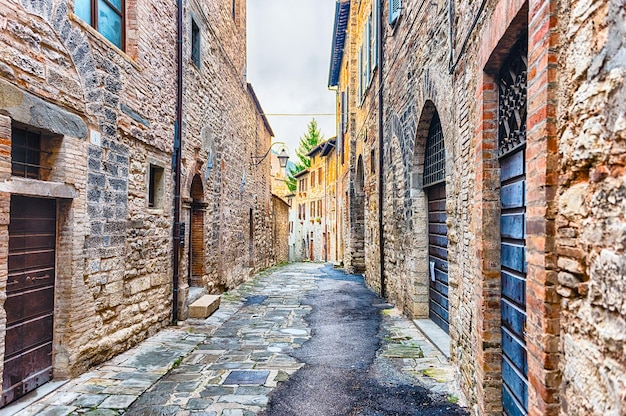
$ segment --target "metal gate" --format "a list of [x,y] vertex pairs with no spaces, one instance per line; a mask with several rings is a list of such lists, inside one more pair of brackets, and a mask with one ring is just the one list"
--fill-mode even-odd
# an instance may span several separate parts
[[526,251],[525,243],[526,231],[526,188],[525,183],[526,166],[525,157],[527,92],[526,94],[527,54],[527,36],[523,36],[512,51],[499,72],[499,109],[498,113],[499,133],[499,150],[501,173],[501,289],[502,345],[502,396],[504,413],[509,416],[526,415],[528,406],[528,371],[526,341]]
[[435,110],[429,130],[426,144],[424,170],[424,186],[427,190],[428,196],[428,233],[429,243],[428,247],[429,257],[429,318],[439,326],[447,333],[449,333],[448,269],[448,247],[446,216],[445,158],[445,151],[443,134],[439,117]]
[[56,231],[56,200],[12,196],[10,210],[7,297],[4,305],[7,317],[3,379],[2,406],[16,399],[50,380],[52,376],[52,355],[55,261]]

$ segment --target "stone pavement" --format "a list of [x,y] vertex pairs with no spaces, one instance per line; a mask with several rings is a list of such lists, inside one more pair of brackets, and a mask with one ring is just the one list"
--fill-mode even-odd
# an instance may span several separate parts
[[[59,416],[66,415],[151,415],[240,416],[257,414],[267,406],[269,393],[280,383],[286,380],[303,365],[288,354],[308,340],[312,336],[304,318],[312,309],[300,301],[317,288],[324,264],[298,263],[266,271],[223,296],[219,310],[206,320],[191,320],[163,331],[123,354],[78,378],[69,381],[53,392],[17,412],[10,413],[12,406],[0,410],[0,414]],[[387,334],[382,341],[378,356],[389,361],[397,368],[435,393],[443,394],[453,401],[462,400],[456,387],[454,368],[446,359],[417,329],[414,324],[395,309],[383,309],[382,331]]]

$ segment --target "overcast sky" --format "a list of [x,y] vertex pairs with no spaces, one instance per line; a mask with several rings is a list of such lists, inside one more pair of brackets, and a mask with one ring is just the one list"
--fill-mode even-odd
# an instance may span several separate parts
[[[335,93],[327,88],[328,80],[335,7],[335,0],[247,0],[248,50],[248,80],[253,86],[275,134],[275,141],[285,141],[293,156],[298,145],[299,139],[305,132],[311,116],[296,117],[276,116],[268,115],[273,114],[335,113]],[[335,136],[335,116],[315,116],[325,139]]]

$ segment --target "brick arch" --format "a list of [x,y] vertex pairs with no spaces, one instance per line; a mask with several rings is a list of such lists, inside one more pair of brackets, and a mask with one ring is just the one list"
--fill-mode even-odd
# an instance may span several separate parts
[[[181,197],[183,201],[191,202],[194,198],[192,189],[195,177],[198,177],[201,183],[202,188],[205,196],[208,188],[208,184],[203,172],[202,168],[204,164],[202,160],[196,159],[193,163],[186,176],[185,181],[182,187],[181,192]],[[204,202],[206,198],[204,196],[202,202]]]

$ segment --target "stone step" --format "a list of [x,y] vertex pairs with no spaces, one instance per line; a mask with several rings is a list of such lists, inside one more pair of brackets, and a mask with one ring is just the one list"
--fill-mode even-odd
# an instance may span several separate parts
[[198,318],[202,319],[206,318],[211,315],[214,311],[218,309],[220,304],[220,295],[204,295],[197,300],[192,303],[189,307],[189,318]]

